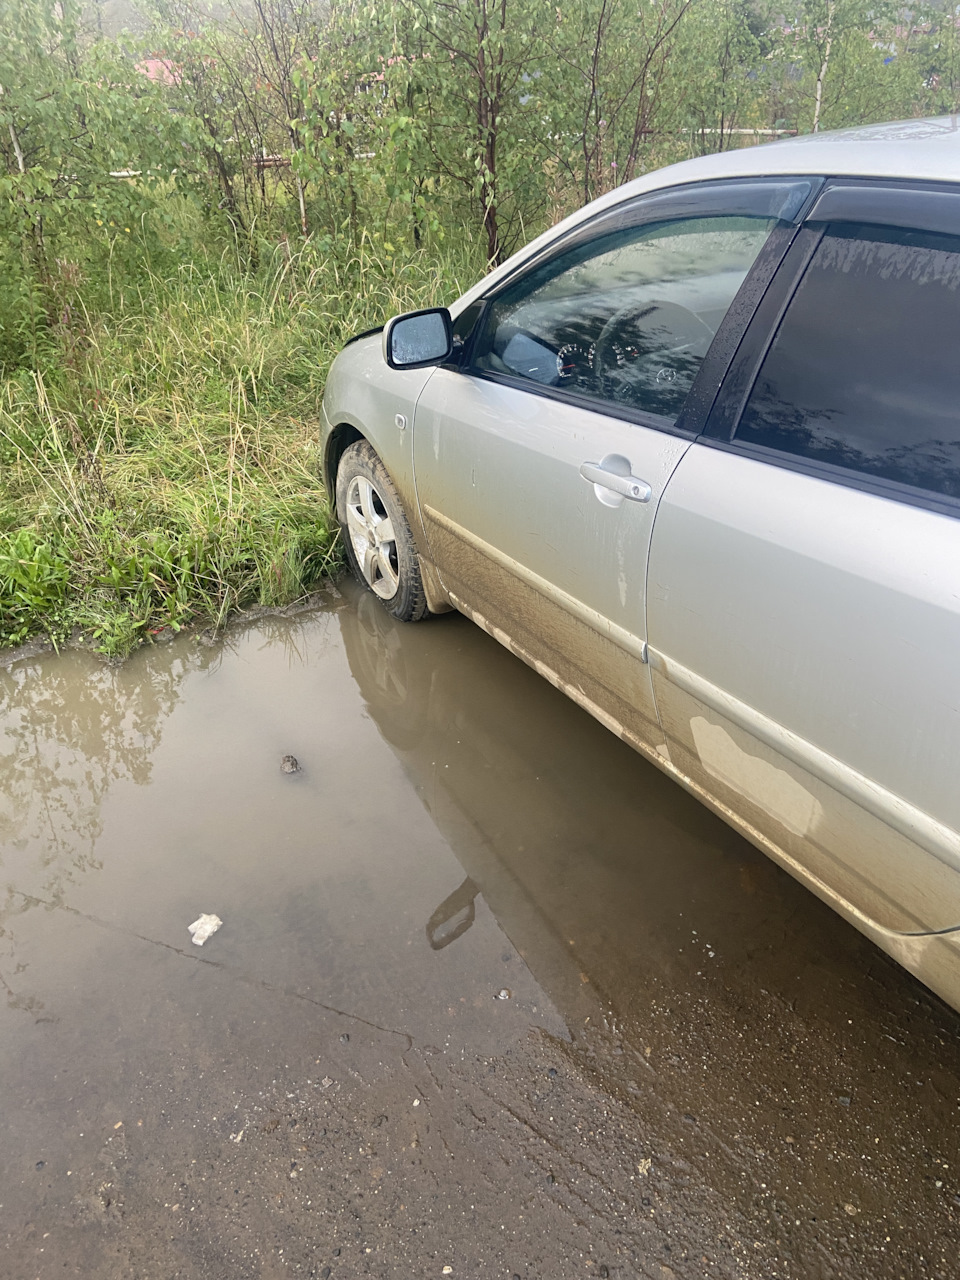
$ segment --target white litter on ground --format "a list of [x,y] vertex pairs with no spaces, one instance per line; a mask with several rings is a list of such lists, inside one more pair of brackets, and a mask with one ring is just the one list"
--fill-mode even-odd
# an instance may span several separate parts
[[197,946],[202,946],[206,940],[219,930],[223,923],[221,919],[215,914],[201,914],[199,918],[187,927],[193,941]]

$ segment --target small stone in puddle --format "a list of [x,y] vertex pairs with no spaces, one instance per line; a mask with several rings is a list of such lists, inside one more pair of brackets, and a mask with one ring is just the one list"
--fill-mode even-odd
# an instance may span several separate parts
[[508,1000],[511,998],[512,994],[511,990],[507,988],[501,988],[494,997],[499,1000]]
[[287,774],[295,774],[301,772],[301,767],[295,756],[291,755],[286,755],[282,757],[280,767],[282,773]]

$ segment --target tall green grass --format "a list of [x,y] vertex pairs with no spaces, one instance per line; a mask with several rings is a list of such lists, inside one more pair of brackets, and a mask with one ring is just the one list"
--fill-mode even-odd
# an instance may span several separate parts
[[348,336],[405,309],[452,301],[483,269],[473,246],[395,259],[365,243],[347,253],[309,242],[294,254],[283,243],[262,254],[256,272],[243,269],[232,252],[164,274],[145,271],[135,286],[111,287],[109,303],[91,312],[80,280],[40,367],[12,372],[0,384],[0,646],[47,634],[56,644],[76,630],[109,654],[124,654],[151,632],[200,620],[220,623],[238,607],[290,603],[337,566],[339,553],[328,500],[319,480],[318,435],[322,386],[331,361]]

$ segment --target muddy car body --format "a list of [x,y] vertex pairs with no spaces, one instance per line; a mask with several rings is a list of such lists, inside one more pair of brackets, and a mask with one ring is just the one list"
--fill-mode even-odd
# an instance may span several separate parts
[[707,157],[644,176],[595,202],[533,242],[449,308],[402,318],[347,345],[332,367],[324,399],[323,464],[352,567],[396,617],[411,620],[454,607],[467,615],[740,831],[957,1008],[960,1004],[960,412],[960,131],[947,119],[869,127]]

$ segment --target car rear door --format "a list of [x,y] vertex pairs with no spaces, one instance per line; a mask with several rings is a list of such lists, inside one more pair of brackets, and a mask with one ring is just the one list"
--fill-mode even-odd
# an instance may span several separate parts
[[644,578],[654,513],[668,479],[696,435],[699,390],[716,377],[717,333],[735,298],[750,297],[770,276],[796,229],[789,222],[809,196],[811,180],[709,183],[648,197],[605,217],[541,257],[487,300],[458,366],[438,369],[419,398],[414,425],[414,463],[419,506],[431,556],[454,603],[616,730],[647,751],[661,742],[645,655]]
[[960,921],[960,445],[960,234],[960,190],[839,180],[822,193],[750,325],[703,435],[683,457],[661,501],[651,547],[648,610],[650,655],[656,699],[673,764],[723,808],[738,815],[760,843],[853,919],[905,934],[951,929]]

